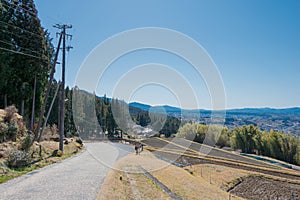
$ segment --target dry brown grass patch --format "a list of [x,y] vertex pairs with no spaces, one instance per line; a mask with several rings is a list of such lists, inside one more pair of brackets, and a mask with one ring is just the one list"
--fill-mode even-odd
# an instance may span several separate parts
[[[204,178],[195,175],[192,171],[188,171],[185,169],[177,167],[159,159],[149,152],[145,151],[138,156],[131,154],[125,157],[118,162],[115,167],[116,169],[110,171],[98,195],[98,199],[171,199],[158,185],[141,173],[139,166],[143,167],[145,169],[163,184],[169,188],[175,194],[183,199],[224,199],[228,199],[230,195],[215,184],[211,184]],[[237,197],[233,197],[230,199],[242,199]],[[120,180],[120,176],[122,176],[122,181]],[[126,172],[119,170],[125,170]]]

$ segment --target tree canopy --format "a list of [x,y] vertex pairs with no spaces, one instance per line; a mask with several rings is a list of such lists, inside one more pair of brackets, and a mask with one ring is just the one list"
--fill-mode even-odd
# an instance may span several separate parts
[[[1,46],[0,51],[0,107],[5,107],[9,105],[15,105],[18,109],[23,114],[25,119],[29,119],[31,116],[32,105],[36,106],[35,114],[38,112],[40,107],[43,102],[42,98],[47,80],[48,76],[50,63],[52,62],[53,48],[49,34],[49,33],[42,28],[33,0],[20,0],[18,1],[8,0],[0,2],[0,42]],[[36,81],[36,99],[33,99],[34,87],[35,79]]]
[[202,124],[192,123],[194,124],[188,123],[181,127],[180,127],[176,136],[186,138],[186,139],[202,143],[204,142],[205,137],[207,137],[208,141],[212,141],[215,142],[211,144],[221,147],[227,146],[233,149],[238,149],[245,153],[249,153],[251,154],[256,153],[260,155],[267,156],[295,164],[300,164],[300,140],[298,137],[285,133],[278,131],[271,130],[269,131],[262,131],[256,126],[252,125],[237,127],[232,130],[230,130],[225,127],[213,125],[210,126]]

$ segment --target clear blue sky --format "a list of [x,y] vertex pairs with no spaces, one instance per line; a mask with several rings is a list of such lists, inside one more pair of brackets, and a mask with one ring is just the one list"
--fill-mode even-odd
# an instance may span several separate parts
[[[198,0],[188,1],[170,0],[130,0],[126,1],[100,0],[81,1],[77,0],[35,0],[36,4],[43,27],[51,32],[56,46],[55,30],[51,26],[56,23],[65,23],[74,25],[69,33],[73,34],[73,40],[69,43],[75,48],[68,54],[67,73],[67,85],[73,86],[78,69],[91,50],[110,36],[129,29],[145,27],[159,27],[173,29],[188,35],[204,47],[216,64],[222,77],[226,92],[228,108],[255,107],[274,107],[278,108],[300,106],[300,1],[258,0],[238,0],[220,1],[210,0],[204,1]],[[145,51],[131,54],[115,62],[111,70],[99,85],[96,93],[100,95],[106,93],[109,97],[116,79],[124,73],[123,65],[128,67],[151,62],[166,64],[180,71],[180,67],[189,67],[187,63],[176,57],[163,52],[155,51]],[[149,86],[135,92],[131,100],[152,104],[168,104],[177,106],[176,99],[172,98],[171,92],[156,86]],[[200,101],[199,108],[210,108],[209,94],[206,90],[204,82],[198,79],[199,84],[192,78],[193,74],[187,70],[182,69],[194,88]]]

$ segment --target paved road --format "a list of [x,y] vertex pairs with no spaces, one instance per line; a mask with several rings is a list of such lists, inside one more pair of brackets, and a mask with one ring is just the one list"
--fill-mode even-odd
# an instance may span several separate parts
[[85,144],[86,150],[82,153],[76,156],[56,164],[51,165],[39,170],[34,171],[30,173],[0,185],[0,199],[3,200],[34,199],[41,200],[45,199],[50,200],[71,199],[69,200],[85,199],[83,200],[95,199],[96,196],[110,168],[115,162],[117,160],[133,152],[134,150],[132,146],[117,143],[103,142],[97,143],[89,143]]

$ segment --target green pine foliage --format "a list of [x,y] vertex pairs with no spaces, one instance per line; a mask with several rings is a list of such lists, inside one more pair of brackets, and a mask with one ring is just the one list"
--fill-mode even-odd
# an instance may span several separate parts
[[[147,112],[140,109],[129,106],[126,102],[116,99],[108,99],[105,94],[104,97],[98,97],[94,94],[89,93],[79,89],[77,86],[72,89],[66,88],[66,94],[65,127],[65,134],[68,133],[72,135],[77,134],[84,138],[85,136],[94,137],[98,137],[100,133],[106,133],[110,137],[115,137],[116,130],[123,131],[121,132],[131,134],[132,128],[133,126],[138,125],[145,127],[149,127],[159,134],[163,134],[168,137],[176,133],[182,121],[174,117],[166,116],[159,114],[155,114]],[[56,110],[53,110],[48,121],[50,125],[58,123],[57,118],[58,114]],[[49,99],[52,99],[52,95],[54,94],[55,86],[51,90]]]
[[[49,71],[49,67],[52,61],[53,49],[49,35],[42,27],[39,19],[37,13],[33,0],[20,0],[18,1],[9,0],[5,1],[1,1],[0,12],[0,42],[1,46],[0,53],[0,107],[3,108],[9,105],[15,105],[19,111],[24,112],[24,119],[30,119],[31,115],[34,79],[36,75],[37,81],[36,97],[35,106],[35,114],[38,113],[42,103],[42,97],[44,93]],[[24,111],[21,111],[21,105],[24,101]]]

